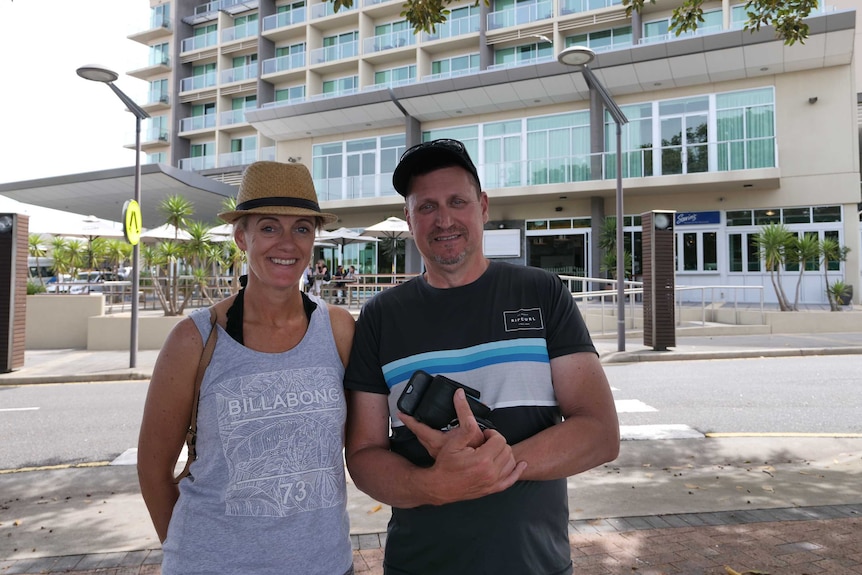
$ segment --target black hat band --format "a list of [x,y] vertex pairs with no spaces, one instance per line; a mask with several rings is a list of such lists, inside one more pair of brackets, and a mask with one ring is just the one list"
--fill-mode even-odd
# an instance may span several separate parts
[[306,209],[317,212],[321,212],[318,203],[311,200],[291,197],[268,197],[248,200],[241,203],[236,206],[236,211],[244,211],[264,207],[293,207]]

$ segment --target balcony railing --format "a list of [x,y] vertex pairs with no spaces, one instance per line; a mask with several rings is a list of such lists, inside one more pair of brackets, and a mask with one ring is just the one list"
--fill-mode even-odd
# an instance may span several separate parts
[[453,37],[478,32],[480,25],[479,15],[477,14],[464,18],[460,18],[442,23],[436,25],[433,33],[423,32],[422,41],[431,41]]
[[[311,19],[315,19],[333,15],[336,14],[334,7],[334,3],[329,1],[324,1],[320,3],[312,5],[311,10]],[[343,14],[347,12],[355,11],[357,9],[359,2],[354,1],[351,7],[345,7],[343,6],[339,9],[338,14]]]
[[357,56],[359,47],[358,41],[352,41],[322,48],[311,50],[309,53],[309,63],[314,64],[335,61]]
[[247,165],[257,161],[258,155],[257,150],[244,150],[246,151],[241,151],[222,154],[219,155],[219,167],[226,167]]
[[519,58],[515,61],[496,64],[487,67],[488,70],[495,70],[504,69],[528,65],[533,65],[541,63],[548,62],[555,60],[554,56],[550,55],[545,56],[537,56],[532,58],[522,57]]
[[711,26],[700,28],[694,31],[684,32],[677,36],[676,32],[669,32],[665,34],[644,37],[639,40],[639,44],[643,45],[648,44],[664,43],[666,42],[720,33],[725,30],[720,26]]
[[373,197],[379,197],[396,196],[397,194],[392,184],[392,173],[385,173],[373,175],[344,177],[314,180],[316,190],[320,201],[339,200],[355,200]]
[[147,101],[147,105],[161,104],[166,105],[170,103],[170,98],[169,94],[160,90],[151,90],[148,94]]
[[259,27],[259,21],[253,20],[241,25],[225,28],[222,33],[222,42],[229,42],[258,35]]
[[363,45],[364,53],[367,54],[396,48],[415,44],[415,35],[410,31],[404,30],[387,34],[366,38]]
[[216,158],[213,154],[208,156],[204,156],[180,159],[179,164],[180,169],[188,171],[197,171],[214,168],[216,164]]
[[258,77],[258,65],[256,63],[246,65],[221,71],[221,83],[224,84],[254,79]]
[[169,132],[165,128],[159,127],[152,127],[147,129],[143,137],[143,142],[167,142],[168,140]]
[[[642,178],[706,172],[716,174],[728,171],[759,169],[776,167],[775,137],[749,139],[703,144],[702,149],[707,155],[693,153],[688,159],[678,150],[668,148],[664,150],[642,149],[622,152],[622,178]],[[594,154],[587,153],[509,162],[488,162],[477,165],[483,189],[550,185],[616,179],[616,152],[605,152]],[[391,183],[391,173],[314,180],[320,200],[351,200],[396,195]]]
[[170,15],[163,13],[152,13],[150,20],[150,29],[156,29],[160,28],[171,29],[171,24]]
[[268,59],[263,61],[263,75],[301,68],[306,65],[306,51],[296,53]]
[[271,146],[269,147],[262,147],[260,151],[259,158],[260,161],[275,161],[276,155],[276,146]]
[[184,92],[217,86],[217,76],[216,72],[207,72],[207,73],[186,78],[181,80],[180,91]]
[[514,26],[522,25],[541,20],[548,19],[553,17],[553,3],[549,1],[523,5],[488,14],[488,29],[491,30]]
[[306,7],[300,8],[268,16],[263,19],[263,24],[262,29],[264,32],[284,27],[302,23],[306,21]]
[[478,66],[464,69],[423,76],[421,80],[424,82],[427,81],[432,81],[466,75],[477,73],[479,72]]
[[246,109],[237,109],[223,112],[219,115],[220,124],[223,126],[233,125],[242,123],[246,123],[245,115]]
[[163,66],[170,66],[170,58],[167,54],[155,53],[150,53],[148,60],[148,67]]
[[579,13],[602,9],[622,4],[622,0],[562,0],[560,7],[560,11],[561,15],[565,15],[575,13]]
[[205,114],[203,115],[193,116],[181,119],[180,122],[180,133],[206,129],[212,129],[216,127],[216,122],[217,118],[216,114]]
[[205,34],[184,39],[181,44],[181,52],[187,52],[201,49],[217,45],[218,41],[218,35],[216,30]]

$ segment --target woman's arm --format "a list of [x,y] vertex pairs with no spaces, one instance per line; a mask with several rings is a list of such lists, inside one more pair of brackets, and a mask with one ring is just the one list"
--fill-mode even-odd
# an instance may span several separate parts
[[141,491],[160,541],[164,542],[167,536],[168,527],[179,492],[177,485],[174,481],[174,470],[183,445],[190,422],[195,379],[203,345],[199,330],[191,319],[186,318],[176,325],[166,339],[156,362],[147,395],[139,437],[137,469]]

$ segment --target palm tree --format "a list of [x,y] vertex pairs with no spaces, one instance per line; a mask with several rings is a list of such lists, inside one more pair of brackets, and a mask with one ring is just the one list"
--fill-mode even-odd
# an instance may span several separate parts
[[116,239],[109,239],[106,244],[105,256],[108,260],[113,268],[116,269],[122,268],[126,261],[130,259],[132,255],[133,246],[132,246],[124,241]]
[[167,315],[178,315],[177,311],[179,307],[177,290],[179,286],[179,265],[183,255],[181,247],[178,243],[178,233],[180,229],[185,229],[194,210],[193,203],[179,194],[166,197],[159,205],[159,209],[166,217],[166,223],[173,226],[175,230],[174,242],[169,245],[161,245],[169,242],[164,242],[160,245],[162,253],[168,266],[169,283],[171,287],[168,299],[169,305],[165,311]]
[[823,267],[827,297],[832,311],[837,311],[841,309],[838,303],[833,296],[834,290],[830,289],[828,274],[829,265],[833,262],[840,262],[845,260],[850,249],[845,246],[841,246],[837,240],[832,238],[825,238],[820,243],[820,260]]
[[818,263],[820,254],[820,242],[816,233],[807,233],[799,237],[793,237],[788,247],[786,257],[788,263],[797,263],[799,270],[795,292],[795,298],[792,307],[793,311],[798,311],[798,303],[803,275],[808,263]]
[[166,217],[166,223],[172,225],[177,229],[175,233],[175,242],[178,238],[178,230],[186,227],[190,217],[194,212],[194,205],[187,199],[182,196],[177,194],[165,198],[159,205],[159,209]]
[[780,273],[781,267],[785,262],[785,256],[788,246],[795,236],[782,224],[770,224],[762,227],[756,241],[759,247],[760,257],[765,260],[766,267],[769,271],[772,284],[775,291],[779,306],[781,311],[788,311],[792,309],[788,302],[781,283]]
[[65,248],[65,253],[68,265],[74,278],[76,277],[79,270],[87,264],[89,254],[87,247],[84,242],[78,239],[70,239],[66,241]]
[[88,239],[86,246],[86,267],[89,269],[97,269],[101,267],[101,263],[108,257],[108,240],[102,237],[92,237]]
[[43,237],[39,234],[29,234],[28,239],[28,245],[29,255],[35,258],[35,264],[40,285],[44,286],[39,259],[47,256],[47,247],[43,242]]
[[59,277],[65,274],[69,273],[70,267],[67,254],[67,240],[60,236],[53,236],[51,243],[51,252],[54,263],[55,274]]
[[[169,275],[169,280],[168,293],[160,297],[167,316],[172,316],[181,315],[188,297],[185,297],[181,305],[179,301],[179,273]],[[163,263],[167,265],[169,269],[173,269],[177,266],[178,262],[184,255],[184,249],[180,242],[169,241],[159,242],[156,249],[157,257],[157,263]],[[154,284],[159,283],[154,280]]]
[[[615,216],[609,216],[604,218],[600,232],[598,241],[598,245],[602,252],[600,271],[607,273],[610,278],[616,278],[616,270],[617,254],[616,250],[617,238],[616,232],[617,220]],[[624,250],[624,268],[626,271],[633,270],[633,260],[631,252]]]

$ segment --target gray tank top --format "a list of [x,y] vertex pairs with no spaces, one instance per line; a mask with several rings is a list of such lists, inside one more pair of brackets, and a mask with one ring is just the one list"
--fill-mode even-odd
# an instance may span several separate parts
[[[248,349],[231,338],[220,326],[213,356],[202,382],[198,417],[197,460],[191,464],[190,475],[179,483],[180,495],[173,512],[163,552],[162,574],[274,574],[331,575],[351,572],[352,563],[343,456],[343,434],[346,412],[342,383],[344,369],[337,351],[325,302],[312,296],[318,307],[312,314],[306,335],[294,349],[281,353],[264,353]],[[210,329],[208,309],[199,309],[189,313],[205,340]]]

